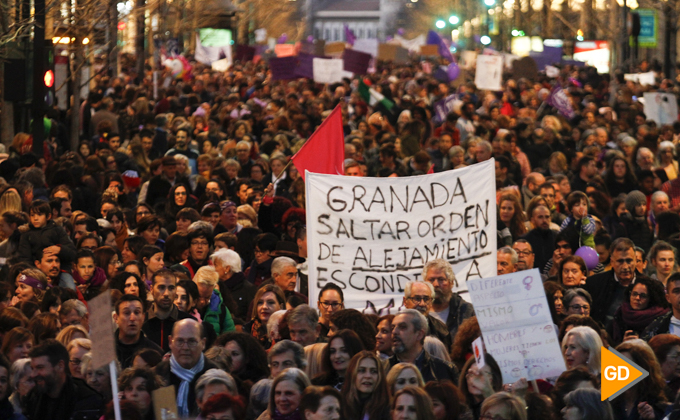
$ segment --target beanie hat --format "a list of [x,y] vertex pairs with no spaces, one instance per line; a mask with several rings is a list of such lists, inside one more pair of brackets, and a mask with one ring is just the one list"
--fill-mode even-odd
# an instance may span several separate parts
[[128,171],[123,172],[122,176],[124,183],[129,187],[127,188],[135,189],[139,187],[141,181],[137,172],[132,170],[126,170]]
[[636,217],[635,207],[647,204],[646,196],[641,192],[636,190],[630,192],[627,196],[625,200],[625,206],[628,211],[632,217]]

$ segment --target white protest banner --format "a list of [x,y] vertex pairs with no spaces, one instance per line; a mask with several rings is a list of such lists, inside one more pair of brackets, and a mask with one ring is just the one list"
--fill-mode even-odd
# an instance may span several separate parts
[[331,281],[343,289],[345,307],[383,314],[396,313],[402,302],[404,287],[408,281],[421,279],[424,264],[436,258],[442,258],[450,262],[456,275],[454,290],[466,298],[468,279],[489,277],[496,274],[496,213],[494,159],[461,169],[422,176],[392,178],[363,178],[307,173],[306,182],[309,282],[310,305],[315,305],[319,290]]
[[313,58],[313,78],[316,83],[326,84],[340,82],[342,79],[344,73],[343,66],[344,68],[344,63],[342,59],[333,59]]
[[88,302],[90,313],[89,317],[90,321],[90,334],[92,342],[92,368],[98,369],[117,359],[113,327],[111,300],[108,293],[102,293]]
[[644,86],[649,85],[653,86],[655,83],[655,73],[652,71],[644,73],[624,74],[624,80],[630,81],[637,82]]
[[501,84],[502,80],[503,58],[502,56],[488,55],[478,55],[476,59],[476,65],[475,84],[479,90],[501,91],[502,87]]
[[266,42],[267,38],[267,32],[266,28],[259,28],[261,29],[257,29],[254,31],[255,35],[255,41],[258,43],[262,43]]
[[551,316],[540,274],[538,268],[500,276],[492,276],[482,279],[469,280],[467,284],[481,330],[486,351],[494,357],[502,371],[504,384],[513,383],[522,377],[531,380],[558,376],[566,369]]
[[644,92],[644,112],[648,118],[653,120],[660,125],[672,124],[678,120],[678,110],[677,99],[675,94],[665,93]]

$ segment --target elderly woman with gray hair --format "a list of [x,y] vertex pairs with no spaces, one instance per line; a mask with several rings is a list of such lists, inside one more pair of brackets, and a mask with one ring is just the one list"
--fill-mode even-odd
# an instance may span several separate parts
[[[83,377],[83,378],[89,386],[98,392],[107,402],[112,400],[112,390],[111,385],[110,370],[108,365],[99,368],[95,370],[92,365],[92,353],[89,352],[82,356],[80,367]],[[120,363],[116,362],[116,371],[118,374],[121,370]]]
[[231,315],[244,321],[249,319],[248,307],[254,298],[258,288],[247,280],[242,271],[242,260],[238,253],[229,249],[221,249],[213,254],[210,258],[219,276],[219,289],[222,296],[231,296],[236,305]]
[[10,374],[10,389],[13,391],[9,398],[9,402],[12,404],[15,414],[24,412],[26,408],[26,398],[35,385],[35,383],[31,376],[32,371],[30,358],[23,358],[15,361],[11,366],[9,374]]
[[219,275],[215,268],[210,266],[202,266],[196,273],[193,280],[197,285],[199,292],[199,298],[196,304],[196,307],[204,323],[210,324],[218,335],[230,331],[235,331],[235,325],[230,311],[227,307],[218,287]]
[[221,393],[226,393],[232,396],[239,396],[238,389],[235,379],[230,374],[218,369],[210,369],[201,376],[196,383],[195,388],[196,402],[201,412],[204,405],[211,396]]
[[678,162],[675,158],[676,154],[675,147],[673,143],[669,141],[664,141],[659,144],[657,151],[657,157],[659,165],[659,168],[664,170],[669,180],[674,180],[680,174],[680,170],[678,166]]

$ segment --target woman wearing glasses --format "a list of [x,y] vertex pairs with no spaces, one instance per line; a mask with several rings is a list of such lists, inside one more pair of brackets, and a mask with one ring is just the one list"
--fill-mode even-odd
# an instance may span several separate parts
[[121,256],[118,250],[110,246],[104,246],[97,248],[94,252],[94,259],[95,265],[104,271],[108,280],[112,280],[116,275],[122,266]]
[[463,367],[459,380],[459,388],[465,398],[466,403],[470,408],[473,414],[473,419],[479,419],[482,405],[485,399],[497,392],[501,391],[503,383],[502,374],[498,365],[494,358],[489,354],[485,353],[483,357],[485,358],[485,365],[480,369],[477,365],[474,357],[470,357]]
[[572,315],[577,315],[590,316],[590,312],[592,305],[592,297],[587,291],[581,288],[575,288],[567,291],[564,296],[563,301],[564,314],[567,316]]
[[633,283],[626,288],[626,296],[624,301],[615,313],[613,322],[609,332],[614,343],[619,343],[631,339],[638,338],[645,329],[653,320],[669,311],[668,305],[665,298],[664,287],[658,280],[654,280],[641,276]]

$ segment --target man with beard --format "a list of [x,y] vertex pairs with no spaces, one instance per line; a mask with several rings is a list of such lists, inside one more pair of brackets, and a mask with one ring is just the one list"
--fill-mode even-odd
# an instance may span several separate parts
[[535,263],[534,266],[542,270],[553,255],[557,233],[550,229],[550,211],[546,206],[539,205],[533,209],[530,219],[534,228],[521,238],[529,242],[534,252]]
[[458,294],[453,292],[454,283],[457,287],[457,281],[451,265],[445,260],[441,259],[435,259],[428,262],[423,268],[422,277],[425,282],[431,283],[435,290],[435,294],[429,314],[437,318],[446,324],[451,336],[454,338],[461,323],[474,315],[473,306],[469,303],[464,301]]
[[191,224],[188,229],[187,239],[190,245],[189,250],[189,255],[188,259],[172,267],[173,271],[183,271],[192,279],[199,268],[208,265],[208,259],[211,248],[213,244],[213,233],[209,227],[198,224]]
[[452,342],[451,336],[445,323],[440,319],[429,314],[432,307],[432,303],[435,297],[435,291],[432,283],[421,281],[409,281],[405,286],[404,291],[403,306],[409,309],[414,309],[423,314],[426,318],[428,322],[428,335],[437,338],[444,344],[447,349],[450,349]]
[[71,376],[69,368],[69,354],[66,348],[59,342],[51,338],[42,342],[31,350],[29,354],[32,370],[31,377],[36,384],[28,397],[27,409],[27,417],[32,420],[59,420],[68,419],[91,420],[99,419],[102,414],[104,406],[103,398],[95,391],[87,385],[85,381]]
[[51,286],[56,286],[68,288],[74,290],[76,289],[74,278],[69,273],[61,271],[61,263],[57,254],[52,252],[48,252],[49,247],[43,250],[36,255],[36,259],[34,262],[35,267],[42,271],[46,275]]
[[175,306],[177,279],[175,273],[167,269],[160,269],[153,275],[151,289],[153,299],[153,303],[147,312],[147,321],[142,325],[142,330],[150,340],[162,348],[164,353],[170,349],[168,337],[170,336],[173,326],[177,321],[189,318],[194,319],[191,315],[181,311]]
[[188,143],[191,141],[189,133],[187,129],[182,128],[177,131],[175,138],[176,140],[174,148],[171,149],[166,152],[164,156],[174,156],[180,154],[186,156],[189,160],[190,167],[193,174],[197,173],[197,162],[198,154],[192,150],[188,148]]
[[415,309],[405,309],[398,313],[392,321],[392,349],[394,354],[388,359],[390,368],[399,363],[411,363],[417,366],[425,382],[436,380],[448,380],[456,384],[460,373],[454,364],[432,356],[424,349],[423,344],[428,331],[427,318]]
[[140,298],[134,295],[127,294],[117,301],[113,318],[118,328],[115,335],[116,343],[116,350],[117,358],[124,370],[132,365],[134,360],[134,356],[139,350],[146,349],[152,349],[158,351],[161,355],[163,352],[161,348],[146,337],[141,328],[144,321],[144,315],[143,304]]

